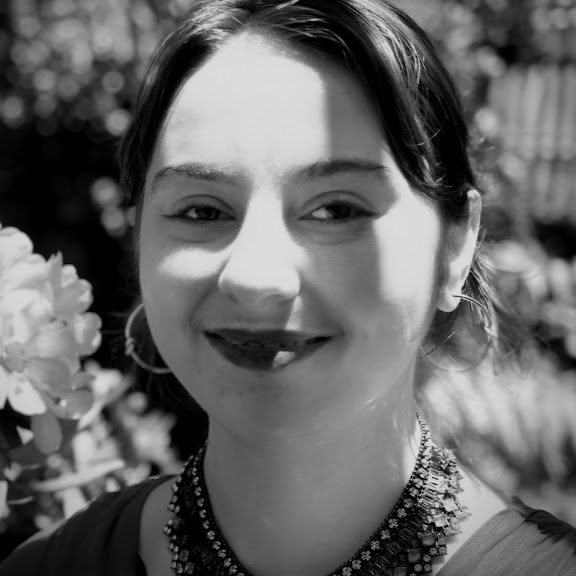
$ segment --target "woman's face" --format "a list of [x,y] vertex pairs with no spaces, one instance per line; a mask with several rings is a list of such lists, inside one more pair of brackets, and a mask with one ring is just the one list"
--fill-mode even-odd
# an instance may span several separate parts
[[[149,325],[157,347],[174,374],[210,416],[229,428],[245,432],[303,433],[350,423],[367,409],[401,394],[412,394],[412,369],[435,308],[435,273],[442,237],[440,217],[432,204],[408,185],[386,146],[375,111],[355,81],[336,65],[259,36],[241,35],[218,52],[185,82],[168,114],[147,175],[140,233],[140,282]],[[257,341],[273,348],[266,354],[258,353],[239,334],[225,333],[226,328],[253,331],[280,329],[304,333],[304,338],[325,337],[320,347],[301,343],[295,347],[272,340]]]

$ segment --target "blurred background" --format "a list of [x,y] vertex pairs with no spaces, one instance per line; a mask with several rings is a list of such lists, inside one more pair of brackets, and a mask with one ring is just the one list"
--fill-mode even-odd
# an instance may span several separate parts
[[[130,229],[132,212],[124,205],[115,157],[119,138],[128,124],[141,77],[153,49],[192,4],[194,0],[2,0],[0,10],[0,224],[17,227],[31,237],[36,251],[46,257],[59,251],[94,288],[93,310],[103,319],[103,344],[90,361],[98,407],[67,435],[61,450],[41,459],[20,454],[4,474],[10,481],[5,508],[0,501],[0,559],[22,540],[60,518],[67,517],[102,493],[138,482],[151,475],[177,473],[189,454],[202,441],[206,421],[172,381],[169,395],[123,357],[123,327],[136,295],[132,271]],[[482,226],[499,287],[514,301],[540,343],[531,375],[505,374],[496,380],[479,371],[451,376],[424,374],[421,391],[450,424],[462,451],[472,456],[478,473],[499,488],[517,493],[531,506],[544,508],[576,525],[576,0],[396,0],[431,35],[460,88],[474,137],[474,160],[487,192]],[[26,420],[19,420],[20,443],[26,441]],[[0,419],[11,416],[3,409]]]

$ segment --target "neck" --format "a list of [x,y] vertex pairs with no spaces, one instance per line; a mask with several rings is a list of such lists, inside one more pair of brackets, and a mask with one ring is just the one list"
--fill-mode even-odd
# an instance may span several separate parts
[[375,400],[347,422],[316,432],[268,436],[262,432],[257,438],[239,435],[215,422],[210,422],[208,446],[204,462],[205,477],[215,518],[224,536],[243,565],[257,576],[277,575],[282,576],[322,576],[329,573],[355,553],[379,526],[395,505],[412,472],[418,451],[420,435],[410,387],[405,387],[409,392],[401,392],[395,402]]

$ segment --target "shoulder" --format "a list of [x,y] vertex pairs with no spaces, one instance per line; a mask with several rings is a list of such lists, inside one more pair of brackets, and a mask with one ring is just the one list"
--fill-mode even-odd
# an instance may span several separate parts
[[19,546],[0,566],[1,576],[15,576],[23,574],[29,576],[58,574],[58,576],[81,574],[88,576],[110,575],[135,573],[135,568],[138,557],[140,515],[148,494],[158,485],[166,481],[168,476],[150,478],[138,484],[113,492],[103,494],[86,507],[67,519],[62,520],[35,535]]
[[563,562],[570,570],[569,574],[576,574],[576,527],[558,518],[549,512],[544,510],[531,508],[518,498],[514,498],[508,508],[518,514],[522,520],[521,529],[524,542],[528,543],[540,561]]
[[513,498],[510,504],[509,508],[516,511],[528,522],[535,524],[541,532],[550,536],[559,536],[563,537],[574,546],[575,554],[576,552],[576,527],[558,518],[549,512],[541,509],[536,509],[526,505],[523,501],[518,498]]
[[550,576],[576,576],[576,528],[543,510],[532,509],[517,498],[512,497],[507,506],[493,515],[476,530],[447,564],[440,576],[456,576],[464,573],[470,576],[480,576],[486,574],[500,575],[519,574],[527,576],[539,576],[543,574]]
[[146,569],[148,575],[172,576],[173,572],[170,568],[172,558],[167,545],[168,540],[161,537],[167,521],[173,516],[168,507],[173,494],[172,489],[174,481],[174,476],[162,482],[157,484],[148,496],[142,510],[140,526],[140,557]]

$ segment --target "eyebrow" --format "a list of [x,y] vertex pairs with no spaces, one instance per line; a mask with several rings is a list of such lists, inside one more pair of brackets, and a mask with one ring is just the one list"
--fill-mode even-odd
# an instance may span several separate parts
[[[290,177],[295,180],[305,180],[326,178],[336,176],[350,174],[369,177],[383,184],[389,183],[391,172],[390,168],[380,163],[371,160],[358,158],[337,158],[326,160],[322,160],[297,168],[290,172]],[[209,182],[223,183],[237,185],[242,181],[242,174],[239,170],[228,167],[193,162],[164,167],[154,174],[151,186],[152,195],[156,193],[163,182],[175,176],[179,176]]]

